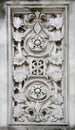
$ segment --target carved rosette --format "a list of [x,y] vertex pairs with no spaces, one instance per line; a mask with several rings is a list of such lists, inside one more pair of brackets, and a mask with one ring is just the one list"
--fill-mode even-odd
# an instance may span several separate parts
[[62,13],[47,13],[42,13],[38,11],[32,13],[23,14],[25,13],[17,14],[16,12],[12,18],[12,36],[13,46],[12,44],[13,52],[13,62],[12,64],[14,69],[13,70],[13,76],[12,74],[14,84],[12,97],[13,105],[12,115],[12,119],[14,123],[28,123],[26,124],[35,123],[46,123],[50,124],[55,123],[63,123],[64,121],[64,98],[62,85],[63,75],[63,47],[62,42],[64,38],[63,31],[63,17]]

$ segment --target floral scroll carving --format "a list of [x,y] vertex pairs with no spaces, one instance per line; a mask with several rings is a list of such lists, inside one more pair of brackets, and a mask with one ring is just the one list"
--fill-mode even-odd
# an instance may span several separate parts
[[56,123],[63,123],[64,121],[64,99],[62,83],[63,77],[63,41],[64,37],[63,28],[64,24],[63,21],[63,17],[62,13],[42,13],[38,11],[37,11],[33,13],[25,13],[17,14],[17,13],[12,16],[12,47],[13,63],[12,61],[13,68],[13,72],[12,76],[14,84],[12,95],[12,119],[14,123],[28,123],[26,124],[34,123],[32,124],[39,123],[49,123],[47,124]]

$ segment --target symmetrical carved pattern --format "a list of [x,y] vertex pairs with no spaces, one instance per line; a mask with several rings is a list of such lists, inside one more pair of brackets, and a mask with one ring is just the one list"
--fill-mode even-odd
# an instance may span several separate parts
[[12,96],[12,108],[13,106],[12,115],[12,119],[15,124],[15,122],[22,123],[26,123],[28,124],[33,122],[34,124],[37,123],[49,123],[47,124],[56,123],[63,123],[64,121],[64,98],[62,85],[63,75],[63,47],[62,42],[64,38],[63,31],[63,25],[64,27],[63,20],[63,14],[61,13],[42,13],[38,11],[33,12],[35,13],[24,13],[18,14],[20,13],[15,13],[12,17],[12,44],[13,66],[13,73],[12,75],[14,84]]

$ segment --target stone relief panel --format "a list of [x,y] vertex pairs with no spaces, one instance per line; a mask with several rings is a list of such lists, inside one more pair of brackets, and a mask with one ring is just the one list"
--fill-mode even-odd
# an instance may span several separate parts
[[65,104],[64,106],[65,99],[63,87],[63,82],[64,72],[63,74],[64,68],[64,58],[63,54],[64,50],[64,15],[63,11],[58,11],[57,13],[55,9],[53,12],[48,12],[46,13],[45,11],[41,12],[37,9],[36,11],[32,12],[22,12],[14,11],[13,16],[12,14],[10,18],[11,20],[11,38],[12,58],[12,71],[13,69],[12,76],[13,85],[12,92],[12,102],[11,117],[12,123],[25,124],[61,124],[65,123],[65,109],[64,111]]

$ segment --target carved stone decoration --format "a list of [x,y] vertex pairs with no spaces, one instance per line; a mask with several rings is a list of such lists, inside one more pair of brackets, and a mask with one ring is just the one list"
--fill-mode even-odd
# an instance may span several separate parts
[[50,96],[51,92],[50,88],[51,89],[50,85],[49,87],[48,84],[43,81],[38,80],[40,81],[36,80],[37,81],[33,80],[35,81],[31,82],[27,85],[26,84],[25,93],[26,97],[30,100],[41,102],[44,102],[42,101],[47,100]]
[[63,11],[58,10],[57,13],[55,9],[51,11],[45,13],[45,9],[42,13],[38,8],[32,12],[28,11],[28,13],[21,9],[21,12],[18,11],[17,6],[16,8],[12,13],[11,20],[12,30],[11,28],[12,52],[12,66],[13,70],[12,75],[13,84],[12,95],[12,109],[11,113],[12,117],[12,123],[15,124],[63,124],[65,121],[65,117],[64,102],[65,98],[63,89],[63,85],[64,73],[63,74],[64,68],[64,63],[63,65],[64,59],[63,53],[64,47],[64,19],[64,15]]

